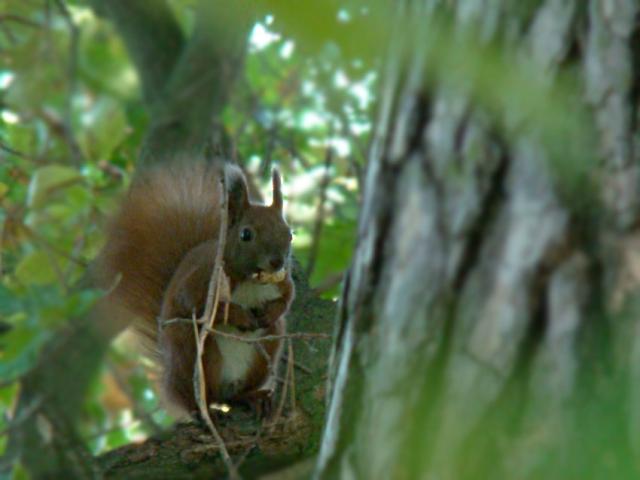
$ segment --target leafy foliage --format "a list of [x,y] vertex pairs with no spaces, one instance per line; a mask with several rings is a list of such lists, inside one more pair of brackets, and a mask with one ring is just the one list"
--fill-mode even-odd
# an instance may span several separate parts
[[[10,413],[18,391],[16,380],[32,367],[44,342],[69,320],[81,317],[104,292],[82,287],[81,279],[101,247],[103,225],[128,185],[136,165],[136,157],[149,117],[140,97],[139,83],[123,44],[113,26],[96,16],[86,2],[0,0],[0,53],[0,242],[2,279],[0,289],[0,411],[8,412],[0,422],[0,431],[17,421]],[[224,113],[223,124],[230,137],[237,160],[246,166],[255,182],[266,192],[270,169],[276,165],[284,172],[287,213],[295,231],[294,252],[309,267],[312,283],[322,286],[324,295],[336,296],[341,272],[347,267],[355,238],[359,180],[364,164],[374,102],[372,94],[376,79],[371,59],[356,58],[328,39],[314,50],[300,48],[293,32],[287,32],[273,15],[266,15],[257,22],[252,31],[243,74]],[[158,373],[140,355],[133,340],[126,333],[113,347],[103,373],[92,388],[82,414],[81,433],[96,453],[141,438],[173,421],[160,407],[152,386]],[[175,0],[169,3],[185,33],[194,27],[193,1]],[[345,21],[345,11],[335,10],[337,24]],[[0,452],[7,438],[0,436]]]

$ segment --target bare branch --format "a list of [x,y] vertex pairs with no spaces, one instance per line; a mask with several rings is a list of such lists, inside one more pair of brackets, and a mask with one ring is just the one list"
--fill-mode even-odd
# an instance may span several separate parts
[[295,374],[294,368],[295,362],[294,356],[293,345],[291,339],[288,339],[288,363],[290,366],[290,372],[291,392],[290,396],[291,400],[291,410],[293,413],[296,409],[296,397]]
[[345,274],[344,270],[340,272],[334,273],[328,276],[316,285],[312,290],[314,295],[320,295],[332,289],[341,283]]
[[[249,343],[255,343],[285,339],[300,339],[304,340],[321,339],[330,339],[332,335],[325,333],[303,332],[298,332],[273,335],[267,335],[259,337],[250,338],[224,331],[212,328],[208,328],[209,333],[239,341]],[[192,323],[192,319],[178,318],[166,319],[158,319],[160,327],[165,328],[170,325],[179,324]],[[203,318],[195,320],[199,325],[204,323]]]
[[27,18],[18,15],[12,14],[0,14],[0,23],[8,22],[12,22],[21,24],[27,26],[40,29],[43,28],[43,25],[37,22]]
[[289,381],[292,369],[293,369],[293,359],[289,356],[287,363],[287,368],[284,381],[279,404],[271,424],[277,423],[280,418],[281,418],[285,403],[287,394]]
[[211,419],[206,398],[205,381],[202,360],[204,353],[204,340],[206,340],[206,331],[199,335],[199,329],[194,313],[192,320],[197,348],[197,354],[195,375],[194,382],[196,398],[201,416],[215,440],[220,450],[221,456],[227,468],[229,475],[232,480],[238,479],[239,475],[235,467],[224,442]]
[[73,159],[78,166],[83,160],[81,150],[75,138],[73,130],[73,109],[72,105],[77,83],[77,64],[79,53],[78,46],[79,32],[65,4],[62,0],[52,0],[60,12],[69,31],[70,40],[69,44],[67,72],[68,92],[65,100],[64,117],[64,129]]
[[[206,380],[204,372],[204,359],[205,345],[209,332],[213,327],[219,305],[221,290],[226,287],[227,281],[223,267],[224,263],[223,256],[226,239],[228,219],[228,197],[223,174],[220,181],[222,188],[222,195],[220,225],[220,229],[214,266],[210,280],[205,311],[203,317],[206,321],[205,327],[201,332],[194,313],[192,319],[197,348],[196,367],[194,373],[194,391],[200,414],[204,420],[219,446],[222,458],[226,465],[231,479],[239,478],[238,472],[220,435],[212,422],[209,412],[209,406],[206,396]],[[225,323],[227,322],[228,312],[228,301],[225,305]]]
[[0,150],[7,152],[9,154],[17,156],[22,158],[29,159],[31,158],[25,153],[21,151],[19,151],[0,141]]
[[254,343],[285,339],[301,339],[305,340],[316,339],[327,339],[331,338],[331,335],[323,333],[311,333],[299,332],[287,334],[273,335],[269,335],[253,338],[249,338],[238,335],[231,334],[231,333],[213,329],[211,332],[217,335],[248,343]]
[[326,151],[324,166],[324,174],[319,187],[319,198],[312,238],[312,243],[310,247],[309,258],[306,271],[308,278],[313,273],[319,249],[321,235],[324,224],[326,211],[325,207],[327,194],[327,190],[331,180],[330,168],[333,162],[334,154],[333,148],[329,146]]

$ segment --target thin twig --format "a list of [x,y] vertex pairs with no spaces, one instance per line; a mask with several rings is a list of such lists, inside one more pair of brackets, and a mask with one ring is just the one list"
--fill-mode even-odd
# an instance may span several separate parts
[[314,339],[326,339],[331,338],[331,334],[319,333],[312,333],[302,332],[273,335],[269,335],[253,338],[249,338],[227,332],[224,332],[219,330],[213,329],[211,333],[236,340],[248,343],[252,343],[285,339],[301,339],[305,340]]
[[203,318],[208,320],[209,328],[212,328],[218,304],[219,288],[220,276],[224,274],[223,265],[223,254],[226,241],[227,226],[228,220],[226,184],[224,180],[224,171],[222,175],[223,180],[221,183],[223,191],[222,198],[220,228],[214,266],[210,280],[207,295],[207,299]]
[[[273,122],[275,123],[269,128],[265,146],[262,153],[261,158],[262,159],[261,163],[260,170],[263,175],[267,175],[271,169],[272,161],[272,157],[276,142],[276,138],[278,135],[278,126],[277,122]],[[277,117],[277,110],[274,117],[278,118]]]
[[[254,343],[266,341],[270,341],[284,339],[300,339],[304,340],[321,339],[330,339],[331,335],[326,333],[306,332],[300,332],[272,335],[267,335],[259,337],[244,337],[244,336],[223,331],[216,329],[207,329],[210,333],[246,343]],[[162,328],[175,324],[181,324],[192,323],[192,320],[183,318],[173,318],[171,319],[157,319]],[[196,323],[200,324],[205,323],[201,317],[200,319],[196,319]]]
[[21,16],[13,14],[0,14],[0,23],[5,22],[13,22],[28,26],[35,28],[43,28],[43,25],[37,22]]
[[295,139],[293,137],[293,131],[287,139],[280,137],[280,144],[284,149],[288,151],[291,156],[299,161],[304,169],[307,170],[312,168],[310,161],[299,151],[296,145]]
[[82,154],[73,132],[73,96],[75,92],[77,83],[77,74],[78,44],[79,33],[78,28],[75,24],[67,7],[62,0],[53,0],[61,14],[69,30],[70,39],[69,44],[69,56],[67,69],[68,83],[68,90],[65,105],[64,119],[65,129],[65,134],[69,136],[68,141],[73,158],[76,164],[80,164],[82,160]]
[[26,159],[30,159],[30,157],[26,154],[25,153],[15,149],[4,143],[0,141],[0,150],[2,150],[12,155],[18,156],[18,157]]
[[275,425],[282,415],[282,411],[283,411],[287,393],[290,375],[290,371],[292,367],[291,362],[287,362],[287,369],[285,375],[285,380],[283,386],[279,403],[275,414],[271,423],[273,425]]
[[55,255],[55,252],[45,243],[41,243],[42,246],[51,266],[60,286],[61,286],[65,294],[69,292],[70,288],[64,273]]
[[[4,23],[0,22],[0,28],[12,46],[14,46],[17,44],[17,40],[11,29],[6,23]],[[0,48],[0,53],[3,53],[5,49],[4,48]]]
[[330,275],[320,282],[313,288],[312,287],[311,292],[314,296],[318,296],[332,289],[341,283],[344,276],[344,272],[338,272]]
[[299,369],[305,373],[310,374],[312,374],[313,373],[311,369],[297,361],[294,361],[294,367]]
[[261,356],[262,356],[267,363],[268,365],[268,370],[270,370],[271,372],[272,366],[271,358],[264,347],[260,342],[256,342],[254,348],[256,348]]
[[327,190],[331,180],[330,169],[333,162],[334,154],[333,148],[329,145],[326,152],[324,166],[324,174],[320,186],[320,194],[313,231],[306,272],[309,279],[314,269],[319,250],[320,240],[321,235],[325,220],[326,211],[325,207],[327,196]]
[[[78,259],[81,253],[85,246],[86,242],[87,236],[83,234],[76,238],[73,249],[70,254],[70,258],[74,258],[74,262],[78,262],[80,265],[84,264],[84,268],[88,268],[88,264],[82,260]],[[74,264],[70,263],[66,271],[66,275],[69,276],[73,273]]]
[[[222,283],[226,280],[223,268],[223,255],[226,238],[228,215],[227,205],[228,201],[226,186],[223,174],[221,183],[222,189],[222,195],[220,229],[214,266],[209,284],[209,288],[203,318],[207,320],[201,335],[194,311],[192,318],[197,349],[196,367],[194,373],[194,391],[200,414],[204,420],[219,446],[222,458],[226,466],[231,479],[240,479],[239,474],[231,458],[223,440],[212,422],[206,397],[206,388],[203,361],[206,340],[211,329],[212,331],[219,304],[219,300]],[[225,324],[229,309],[225,308]]]
[[[158,326],[162,329],[172,325],[179,324],[185,324],[187,323],[192,324],[193,320],[191,319],[180,318],[164,319],[158,316],[157,320]],[[204,318],[200,318],[196,319],[197,324],[200,325],[204,323]]]
[[56,246],[33,230],[33,229],[26,225],[22,223],[21,227],[26,234],[36,243],[44,247],[50,251],[64,258],[82,268],[87,268],[89,264],[85,261],[81,259],[77,258]]
[[296,395],[295,378],[294,365],[295,361],[294,359],[293,344],[290,338],[287,343],[288,343],[288,349],[289,365],[291,365],[290,370],[291,394],[290,392],[291,404],[291,412],[294,412],[296,409]]
[[360,162],[356,161],[354,154],[354,148],[350,153],[347,158],[354,172],[358,186],[362,185],[363,164],[366,164],[367,153],[367,149],[363,143],[361,137],[352,130],[351,123],[345,114],[344,110],[341,109],[334,112],[338,117],[342,128],[343,135],[347,137],[350,144],[356,146],[361,160]]
[[[257,431],[255,436],[248,441],[243,444],[248,446],[243,453],[239,456],[236,462],[236,466],[239,468],[244,462],[248,456],[251,451],[257,446],[260,440],[263,429],[259,428]],[[243,446],[242,444],[239,446]]]
[[[294,367],[297,368],[303,372],[308,374],[312,374],[312,369],[298,361],[294,361]],[[284,362],[288,362],[288,355],[286,352],[281,359]]]
[[207,407],[206,396],[202,358],[204,353],[204,342],[201,340],[206,337],[206,332],[203,333],[202,338],[199,334],[199,330],[194,313],[192,318],[197,349],[196,369],[194,381],[196,398],[201,416],[205,422],[220,449],[221,455],[229,473],[230,478],[233,480],[240,478],[223,440],[212,421]]
[[60,138],[67,146],[70,152],[74,155],[74,159],[79,159],[76,163],[79,165],[82,161],[83,157],[82,150],[72,130],[72,126],[68,123],[66,118],[61,118],[53,111],[45,108],[41,108],[36,111],[36,116],[45,123],[46,123],[52,133]]

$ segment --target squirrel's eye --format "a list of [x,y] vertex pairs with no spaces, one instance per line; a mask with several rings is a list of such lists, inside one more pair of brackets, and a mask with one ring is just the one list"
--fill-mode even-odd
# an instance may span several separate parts
[[240,233],[240,237],[241,241],[247,242],[252,240],[254,235],[253,234],[252,230],[248,228],[243,228]]

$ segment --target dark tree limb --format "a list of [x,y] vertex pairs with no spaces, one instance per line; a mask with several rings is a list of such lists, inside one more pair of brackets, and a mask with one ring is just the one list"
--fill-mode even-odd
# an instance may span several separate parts
[[122,38],[139,75],[142,87],[142,92],[147,106],[151,107],[163,99],[163,94],[165,87],[185,44],[185,37],[165,0],[111,0],[105,1],[93,0],[92,3],[96,12],[108,18],[115,26]]
[[252,17],[248,9],[216,2],[200,1],[197,7],[197,23],[191,39],[185,40],[167,4],[148,0],[125,1],[113,0],[105,3],[94,2],[95,8],[114,22],[124,41],[140,76],[144,96],[152,118],[151,124],[143,142],[140,160],[142,166],[180,159],[184,161],[207,154],[212,150],[215,120],[226,103],[238,72],[241,66]]
[[[22,419],[21,423],[10,431],[7,453],[2,460],[1,470],[9,468],[18,459],[35,479],[58,472],[74,478],[93,478],[98,474],[92,456],[78,436],[73,427],[81,409],[88,388],[102,362],[111,338],[115,335],[115,331],[97,331],[96,313],[85,318],[72,320],[69,325],[45,346],[35,367],[22,378],[19,399],[14,417]],[[35,404],[39,404],[38,408],[31,408]]]
[[334,159],[334,152],[333,147],[328,146],[325,155],[324,170],[324,174],[319,186],[319,198],[313,230],[312,239],[307,267],[307,274],[310,278],[314,270],[320,246],[320,240],[323,227],[325,222],[326,210],[327,191],[331,180],[331,174],[330,170]]
[[180,159],[189,160],[207,154],[212,148],[211,141],[213,134],[214,121],[226,103],[238,71],[241,67],[251,20],[251,14],[245,9],[223,3],[202,1],[198,8],[198,20],[193,37],[180,57],[163,93],[163,100],[152,109],[152,123],[143,145],[141,160],[142,165]]

